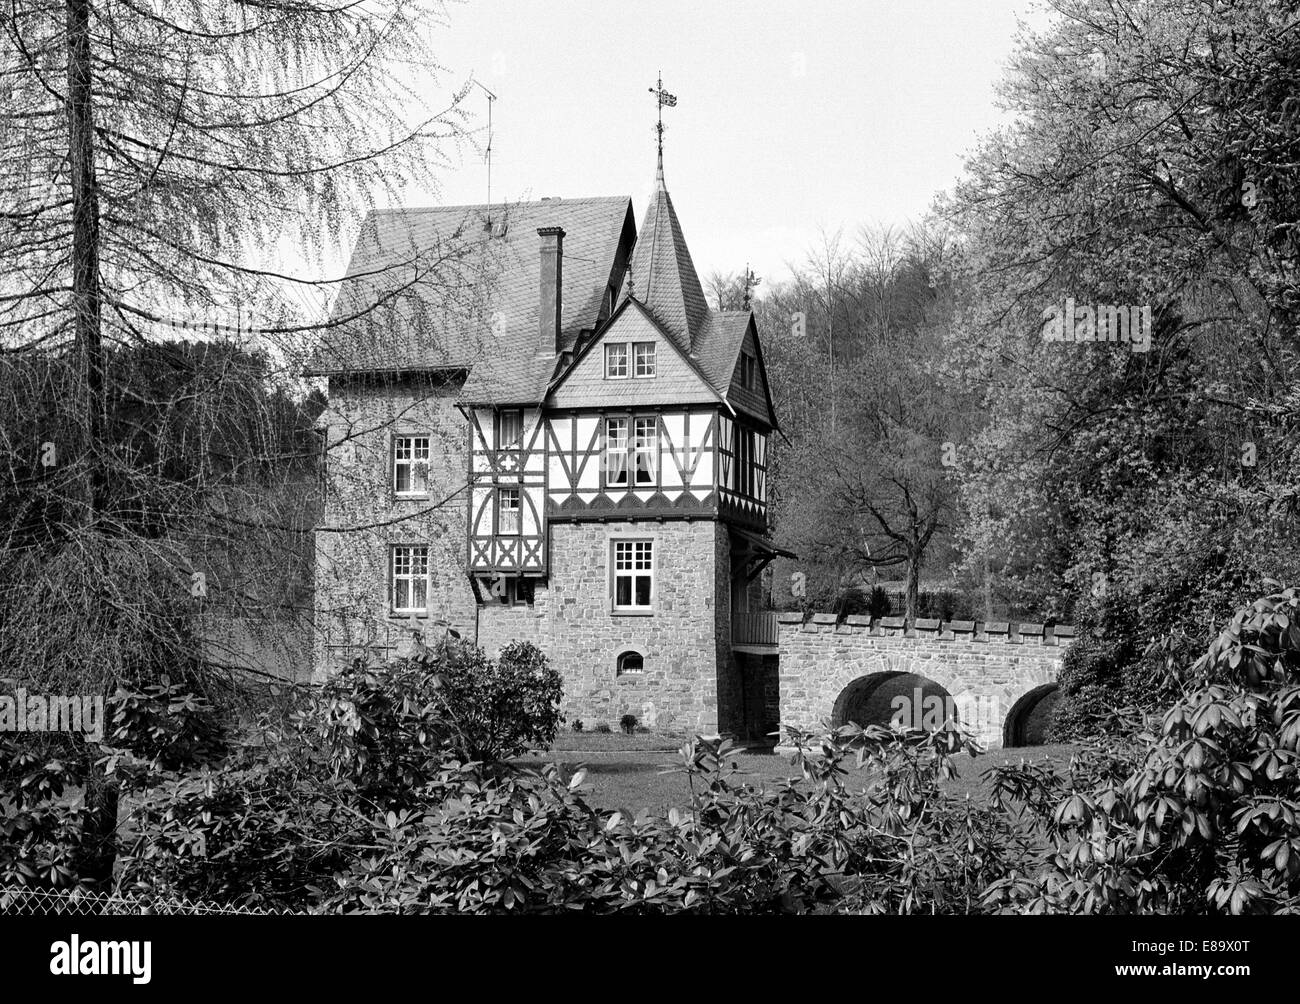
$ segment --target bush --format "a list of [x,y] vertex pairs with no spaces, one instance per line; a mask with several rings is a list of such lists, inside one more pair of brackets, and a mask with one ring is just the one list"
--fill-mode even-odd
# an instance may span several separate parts
[[603,734],[610,734],[612,730],[609,723],[601,721],[596,723],[594,730],[595,732]]
[[[960,755],[977,749],[955,725],[930,733],[848,725],[822,737],[789,730],[794,778],[772,789],[753,788],[736,775],[730,741],[698,738],[685,742],[678,771],[690,778],[690,805],[661,817],[595,810],[581,797],[582,773],[567,779],[553,763],[537,774],[506,763],[465,762],[456,725],[445,717],[440,669],[450,660],[438,652],[375,669],[357,663],[302,703],[287,728],[262,722],[259,743],[239,746],[218,768],[185,766],[188,758],[163,753],[192,747],[200,716],[184,694],[135,696],[115,733],[139,747],[110,749],[109,769],[133,795],[118,883],[133,892],[342,913],[779,913],[1285,913],[1300,910],[1300,820],[1294,810],[1300,702],[1300,593],[1290,588],[1243,608],[1201,659],[1184,673],[1184,691],[1159,717],[1120,708],[1124,723],[1081,749],[1065,772],[1032,763],[990,769],[994,795],[987,808],[944,791]],[[85,883],[85,812],[59,803],[65,787],[78,783],[87,759],[63,749],[68,737],[0,735],[0,882],[66,887]],[[861,792],[846,787],[850,758],[865,768]],[[482,657],[460,650],[462,664]]]
[[571,724],[572,731],[576,733],[581,733],[584,729],[584,723],[582,719],[576,717]]
[[974,606],[966,594],[948,589],[919,591],[917,602],[917,616],[942,620],[974,620]]
[[638,719],[633,715],[629,713],[622,716],[619,723],[621,731],[625,734],[630,736],[634,734],[637,729],[638,723]]
[[[596,812],[581,797],[582,772],[567,780],[549,763],[540,775],[518,772],[485,778],[473,768],[449,767],[442,777],[443,806],[427,814],[392,815],[376,823],[371,841],[379,851],[357,857],[323,905],[331,913],[503,913],[755,914],[819,912],[881,913],[962,912],[978,909],[980,891],[1020,862],[1020,847],[1003,818],[942,795],[938,783],[953,774],[953,756],[972,747],[955,732],[906,733],[850,725],[815,743],[808,734],[792,733],[794,771],[803,780],[760,791],[734,779],[734,745],[722,739],[688,741],[678,771],[691,776],[696,796],[688,811],[673,809],[664,817]],[[843,784],[846,760],[857,757],[879,778],[868,798],[850,791]],[[933,838],[913,843],[907,838],[918,824]]]
[[1295,751],[1300,730],[1300,598],[1296,589],[1287,589],[1242,608],[1187,675],[1187,689],[1163,714],[1145,715],[1138,709],[1122,709],[1116,714],[1125,726],[1094,742],[1065,777],[1033,767],[996,768],[995,807],[1006,796],[1034,809],[1039,830],[1052,844],[1036,877],[1007,876],[987,890],[985,902],[1004,912],[1205,914],[1294,913],[1300,906],[1300,821],[1293,809],[1296,789]]
[[369,667],[359,660],[321,686],[317,702],[302,712],[320,732],[333,776],[347,779],[361,796],[386,810],[409,806],[414,791],[438,770],[445,749],[463,749],[467,742],[445,715],[441,663],[422,658],[395,660],[381,667]]
[[1142,674],[1134,671],[1143,662],[1144,654],[1136,640],[1137,632],[1136,616],[1126,604],[1106,601],[1080,604],[1078,635],[1065,654],[1059,679],[1062,697],[1055,710],[1048,737],[1053,743],[1087,740],[1106,728],[1127,726],[1114,718],[1115,710],[1122,707],[1137,707],[1151,712],[1173,700],[1173,693],[1161,667],[1148,664]]
[[852,615],[865,613],[868,608],[868,599],[863,590],[855,586],[850,586],[840,590],[830,611],[842,617]]
[[510,642],[495,661],[487,659],[480,648],[467,642],[450,639],[417,658],[436,670],[440,680],[439,700],[455,730],[458,752],[471,761],[500,762],[534,747],[550,747],[564,718],[559,710],[562,693],[562,676],[550,666],[542,652],[529,642]]
[[[245,906],[303,909],[346,867],[371,832],[368,819],[376,807],[351,780],[332,771],[327,753],[303,734],[244,750],[220,771],[159,777],[139,795],[130,820],[136,843],[124,846],[119,883],[127,892]],[[393,803],[416,801],[405,793]]]
[[866,613],[874,619],[878,619],[889,615],[892,608],[888,593],[882,586],[876,585],[871,590],[866,605]]

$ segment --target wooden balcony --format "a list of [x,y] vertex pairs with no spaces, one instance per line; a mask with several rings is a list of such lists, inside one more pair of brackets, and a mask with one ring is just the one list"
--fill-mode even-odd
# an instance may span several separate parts
[[758,654],[773,654],[777,652],[778,641],[777,613],[773,611],[733,612],[731,624],[731,645],[733,650]]

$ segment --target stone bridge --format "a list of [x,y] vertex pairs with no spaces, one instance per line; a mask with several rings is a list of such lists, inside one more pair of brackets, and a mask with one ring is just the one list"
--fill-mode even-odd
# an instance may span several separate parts
[[796,612],[777,615],[780,718],[783,725],[813,728],[825,723],[885,724],[892,718],[910,719],[919,727],[934,727],[952,714],[988,748],[1040,744],[1048,713],[1059,695],[1056,685],[1065,650],[1075,634],[1072,627],[1025,623],[917,620],[912,628],[901,619],[851,615],[841,620],[832,614],[803,615]]

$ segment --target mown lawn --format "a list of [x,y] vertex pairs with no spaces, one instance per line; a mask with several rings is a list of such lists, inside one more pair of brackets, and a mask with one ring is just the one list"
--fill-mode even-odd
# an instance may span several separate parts
[[555,753],[568,753],[662,751],[677,751],[685,740],[684,736],[652,732],[638,732],[628,735],[616,730],[606,733],[587,731],[578,733],[564,728],[557,736],[549,751]]
[[[682,762],[676,752],[658,752],[631,745],[633,739],[644,744],[657,739],[659,749],[679,745],[682,740],[651,734],[601,736],[606,745],[582,747],[593,752],[576,752],[576,739],[588,740],[599,734],[569,734],[559,738],[550,752],[529,754],[516,761],[522,766],[536,767],[546,762],[558,762],[566,773],[572,773],[583,765],[588,772],[581,791],[590,805],[609,810],[620,808],[665,815],[670,807],[687,807],[690,803],[690,791],[686,775],[664,773],[665,768],[677,766]],[[990,785],[979,776],[988,768],[1005,763],[1049,761],[1061,768],[1068,764],[1073,745],[1045,745],[1033,747],[994,750],[975,758],[963,757],[956,762],[959,776],[948,783],[948,790],[957,796],[968,794],[977,801],[987,800]],[[787,756],[756,751],[739,753],[733,759],[738,771],[737,780],[759,787],[775,787],[782,779],[799,776]],[[855,783],[851,772],[848,784]]]

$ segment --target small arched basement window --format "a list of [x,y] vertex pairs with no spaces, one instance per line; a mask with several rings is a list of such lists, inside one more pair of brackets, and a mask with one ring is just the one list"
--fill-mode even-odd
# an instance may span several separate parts
[[640,674],[644,672],[644,659],[642,653],[635,651],[626,651],[618,655],[616,663],[616,671],[618,676]]

